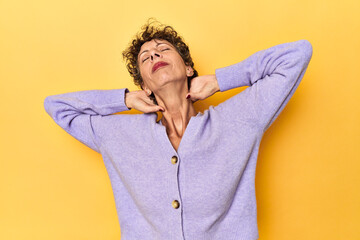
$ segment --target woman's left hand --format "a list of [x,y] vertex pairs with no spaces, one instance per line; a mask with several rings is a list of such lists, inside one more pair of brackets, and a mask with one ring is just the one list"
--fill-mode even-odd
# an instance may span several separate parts
[[209,97],[215,93],[220,90],[215,74],[211,74],[213,75],[205,75],[196,77],[191,80],[190,88],[189,92],[186,96],[190,95],[190,99],[194,102],[198,100],[203,100]]

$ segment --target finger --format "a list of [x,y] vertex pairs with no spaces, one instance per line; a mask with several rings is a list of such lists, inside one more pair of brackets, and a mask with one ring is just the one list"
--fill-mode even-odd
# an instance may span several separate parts
[[151,105],[155,105],[153,101],[153,100],[148,97],[146,97],[143,99],[147,104]]
[[161,111],[159,110],[165,111],[164,107],[158,105],[154,103],[154,101],[148,97],[147,97],[143,99],[148,106],[157,106],[158,108],[157,112],[158,111]]
[[146,104],[147,106],[145,107],[151,107],[149,108],[157,109],[157,111],[161,110],[159,109],[164,110],[164,107],[161,106],[156,104],[150,99],[148,99],[147,101],[146,99]]
[[187,99],[189,99],[193,102],[197,101],[198,99],[198,97],[193,93],[190,94],[189,92]]
[[156,112],[161,111],[164,109],[156,105],[154,106],[149,106],[148,108],[148,112]]

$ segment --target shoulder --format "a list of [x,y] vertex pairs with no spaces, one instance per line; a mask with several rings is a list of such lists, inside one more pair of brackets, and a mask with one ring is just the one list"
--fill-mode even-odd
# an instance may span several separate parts
[[225,123],[242,124],[252,125],[252,126],[256,127],[257,121],[255,113],[254,115],[255,110],[253,105],[249,97],[249,96],[254,89],[248,87],[240,92],[230,97],[224,101],[215,106],[211,106],[209,109],[209,114],[213,119],[217,119],[220,121]]
[[[262,134],[261,130],[253,119],[246,114],[238,116],[232,112],[227,110],[221,106],[222,102],[221,104],[215,106],[211,105],[204,113],[197,118],[197,123],[193,125],[195,126],[194,136],[201,136],[208,141],[212,141],[209,139],[216,139],[213,141],[219,141],[220,138],[228,142],[229,146],[240,141],[247,141],[252,138],[255,139],[261,138]],[[230,104],[227,101],[226,104]]]

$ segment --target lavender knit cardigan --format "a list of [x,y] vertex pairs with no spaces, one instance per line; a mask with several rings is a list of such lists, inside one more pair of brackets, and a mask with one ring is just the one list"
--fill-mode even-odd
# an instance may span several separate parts
[[101,154],[111,182],[121,231],[121,240],[254,240],[259,238],[257,223],[257,207],[255,193],[255,172],[259,146],[264,133],[279,115],[294,93],[303,77],[312,56],[312,46],[308,40],[300,40],[292,42],[284,43],[257,52],[240,62],[226,67],[216,69],[215,73],[221,92],[243,86],[249,87],[223,102],[191,117],[177,151],[173,147],[161,122],[157,122],[157,113],[127,114],[113,114],[130,110],[125,104],[125,93],[129,89],[89,90],[47,96],[44,101],[45,110],[58,125],[75,138],[95,151]]

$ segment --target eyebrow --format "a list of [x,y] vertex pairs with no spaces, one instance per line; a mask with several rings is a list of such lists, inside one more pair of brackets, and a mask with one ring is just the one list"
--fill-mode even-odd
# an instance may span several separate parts
[[[164,42],[162,43],[158,43],[157,42],[156,47],[161,44],[165,44],[170,46],[170,45]],[[143,52],[139,54],[139,57],[140,59],[140,55],[148,51],[149,50],[144,50]]]

